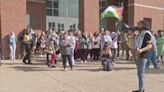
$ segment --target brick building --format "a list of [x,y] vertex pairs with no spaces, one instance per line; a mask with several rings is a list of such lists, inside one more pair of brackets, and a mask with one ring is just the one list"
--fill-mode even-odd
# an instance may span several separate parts
[[[152,29],[154,30],[163,29],[164,25],[164,4],[163,0],[110,0],[0,0],[0,34],[1,50],[3,59],[8,59],[9,57],[9,51],[7,41],[7,37],[9,33],[13,31],[15,32],[17,36],[25,29],[29,26],[36,32],[40,32],[43,29],[53,28],[57,30],[64,31],[69,30],[67,29],[76,30],[80,29],[81,31],[92,32],[98,31],[102,27],[109,30],[114,31],[116,30],[115,25],[115,23],[116,19],[111,18],[107,18],[103,21],[99,19],[99,15],[103,9],[109,5],[123,5],[124,7],[123,19],[127,24],[132,25],[136,25],[137,22],[142,19],[148,20],[151,24]],[[18,59],[22,55],[21,50],[20,44],[18,41],[17,50],[17,57]]]

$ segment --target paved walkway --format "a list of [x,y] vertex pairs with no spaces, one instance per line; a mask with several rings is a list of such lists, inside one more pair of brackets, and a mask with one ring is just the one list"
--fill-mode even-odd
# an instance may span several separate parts
[[[75,71],[70,71],[69,67],[65,73],[63,69],[61,62],[57,65],[57,68],[49,68],[45,65],[45,61],[40,58],[36,60],[35,61],[33,65],[27,65],[23,64],[20,60],[12,61],[3,61],[2,67],[1,65],[0,68],[0,92],[130,92],[133,90],[137,89],[136,65],[129,61],[118,61],[116,65],[116,69],[111,72],[108,72],[102,71],[101,63],[99,62],[77,63],[75,69]],[[150,70],[146,70],[146,82],[145,84],[146,92],[164,92],[164,70],[163,65],[160,70],[156,70],[152,69]]]

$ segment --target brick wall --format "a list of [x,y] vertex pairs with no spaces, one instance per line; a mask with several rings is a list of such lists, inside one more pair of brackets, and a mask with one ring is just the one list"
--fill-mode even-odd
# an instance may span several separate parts
[[152,28],[155,32],[156,31],[160,29],[163,29],[164,21],[164,11],[154,9],[150,9],[141,7],[135,6],[135,12],[134,13],[135,17],[134,15],[134,20],[135,26],[138,21],[143,19],[144,18],[151,18],[152,20]]
[[[26,0],[0,0],[0,7],[1,5],[0,12],[1,12],[0,15],[1,15],[0,18],[1,24],[0,22],[1,26],[0,28],[1,34],[1,39],[3,59],[8,59],[9,57],[9,50],[8,46],[7,37],[10,33],[10,32],[14,31],[17,36],[26,26]],[[18,58],[20,54],[20,50],[18,49],[21,49],[20,46],[19,42],[17,45],[17,56]]]
[[164,0],[135,0],[134,2],[138,4],[142,4],[151,6],[164,8]]
[[152,30],[157,31],[159,29],[163,29],[164,25],[163,27],[164,23],[164,4],[163,0],[132,0],[130,1],[129,2],[130,6],[128,8],[129,15],[128,18],[128,23],[131,25],[136,25],[138,21],[143,19],[144,18],[151,18],[152,20]]
[[82,31],[84,31],[88,33],[99,32],[99,0],[79,0],[79,29]]

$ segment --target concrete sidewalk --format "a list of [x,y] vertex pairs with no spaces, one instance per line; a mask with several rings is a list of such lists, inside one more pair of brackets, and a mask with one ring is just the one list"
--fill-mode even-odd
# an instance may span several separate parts
[[[70,71],[70,68],[68,67],[66,72],[63,71],[63,68],[61,62],[58,63],[57,68],[50,68],[45,65],[45,61],[39,58],[39,59],[35,61],[33,65],[27,65],[23,64],[20,60],[12,61],[4,61],[2,62],[2,66],[0,66],[0,92],[132,92],[132,90],[136,90],[138,87],[136,69],[136,65],[129,61],[118,61],[114,70],[110,72],[102,71],[101,63],[99,62],[77,63],[75,67],[75,71]],[[148,92],[163,92],[164,90],[164,70],[163,65],[160,70],[156,70],[152,69],[150,70],[146,70],[146,76],[145,91]]]

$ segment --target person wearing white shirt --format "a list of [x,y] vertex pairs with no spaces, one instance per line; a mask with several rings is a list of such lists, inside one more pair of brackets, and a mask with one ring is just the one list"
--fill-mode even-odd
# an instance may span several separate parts
[[104,46],[106,42],[107,43],[111,44],[112,42],[111,35],[110,37],[110,33],[107,29],[104,33],[105,34],[102,34],[100,42],[101,44],[101,50]]
[[115,62],[116,52],[116,51],[118,48],[118,43],[117,45],[118,39],[118,33],[114,32],[111,33],[112,43],[111,49],[112,53],[112,62]]
[[74,54],[75,47],[76,43],[76,37],[74,36],[72,31],[69,31],[68,34],[68,40],[71,44],[71,54],[72,64],[75,65]]

